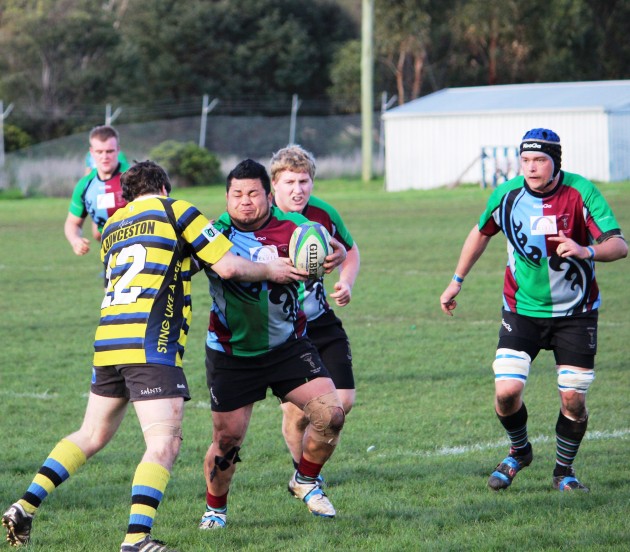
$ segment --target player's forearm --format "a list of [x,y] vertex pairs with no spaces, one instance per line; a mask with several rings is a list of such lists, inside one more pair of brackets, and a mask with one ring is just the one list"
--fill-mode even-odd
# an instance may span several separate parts
[[82,230],[81,226],[76,224],[75,222],[70,220],[66,220],[64,227],[64,233],[67,240],[71,244],[78,239],[82,238]]
[[268,269],[264,263],[255,263],[229,252],[227,252],[221,259],[212,265],[211,269],[224,279],[232,279],[243,282],[254,282],[266,280],[268,275]]
[[481,233],[476,225],[475,225],[464,242],[457,265],[454,273],[462,279],[466,277],[474,265],[484,252],[491,238]]
[[347,253],[346,259],[341,265],[339,269],[340,272],[339,281],[345,283],[352,289],[360,270],[360,254],[356,242]]
[[624,239],[620,237],[612,237],[602,243],[590,246],[594,253],[594,259],[599,262],[610,262],[627,257],[628,251],[628,246]]

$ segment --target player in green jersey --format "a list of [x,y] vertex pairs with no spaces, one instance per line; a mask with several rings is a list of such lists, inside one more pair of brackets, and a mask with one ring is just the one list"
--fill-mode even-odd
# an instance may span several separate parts
[[[331,297],[339,308],[346,306],[351,300],[353,288],[360,269],[360,255],[358,246],[337,210],[326,202],[312,195],[316,170],[316,164],[313,155],[299,145],[290,145],[274,153],[269,163],[275,204],[284,212],[300,213],[310,220],[322,224],[335,239],[339,241],[347,256],[339,264],[338,278],[332,286]],[[316,347],[332,378],[346,413],[350,412],[356,395],[350,342],[341,321],[329,305],[323,278],[306,281],[304,308],[307,315],[307,334]],[[286,400],[281,405],[283,413],[282,431],[295,466],[301,457],[304,432],[308,423],[302,411]],[[327,274],[334,269],[328,268]]]
[[573,464],[587,427],[586,393],[594,378],[594,362],[597,346],[597,325],[600,296],[595,276],[595,262],[611,262],[627,256],[628,247],[612,211],[597,188],[584,177],[561,170],[561,143],[557,134],[549,129],[536,128],[525,133],[520,146],[520,161],[522,174],[497,187],[478,223],[470,232],[463,246],[454,276],[440,298],[442,311],[450,316],[457,305],[455,298],[461,290],[464,279],[485,250],[490,239],[499,232],[504,232],[508,242],[508,262],[505,270],[502,319],[493,370],[495,374],[495,411],[510,440],[510,452],[491,474],[488,484],[491,489],[500,490],[509,487],[517,473],[532,462],[533,454],[527,431],[528,412],[522,398],[531,363],[542,349],[553,351],[556,364],[557,382],[561,406],[556,425],[556,461],[552,479],[553,487],[561,491],[588,490],[575,476]]
[[[51,452],[23,496],[2,515],[2,522],[8,531],[7,539],[13,547],[29,543],[33,517],[45,498],[89,459],[107,445],[119,428],[129,403],[133,404],[144,438],[145,452],[133,478],[131,508],[127,533],[121,546],[121,552],[166,551],[171,549],[151,537],[150,532],[181,444],[184,402],[190,398],[182,363],[191,316],[190,280],[193,260],[226,280],[253,281],[268,280],[284,284],[303,279],[305,274],[296,270],[286,258],[275,259],[266,264],[255,263],[230,253],[231,244],[191,203],[169,198],[170,183],[164,169],[149,161],[135,164],[122,176],[122,191],[128,204],[110,217],[102,232],[101,255],[105,265],[107,284],[96,335],[91,388],[83,422],[79,430],[63,438]],[[99,543],[95,542],[88,549],[100,549]]]
[[90,153],[95,163],[95,167],[78,181],[74,189],[67,216],[64,226],[64,233],[73,250],[76,255],[84,255],[90,251],[90,240],[83,235],[83,226],[89,215],[92,222],[92,233],[95,240],[100,240],[102,228],[109,217],[126,204],[122,194],[120,179],[122,173],[130,167],[124,155],[120,156],[120,140],[117,130],[109,125],[94,127],[89,133]]

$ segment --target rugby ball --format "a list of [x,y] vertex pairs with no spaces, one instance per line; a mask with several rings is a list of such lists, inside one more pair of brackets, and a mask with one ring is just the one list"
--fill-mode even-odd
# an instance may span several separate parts
[[316,222],[308,222],[300,225],[294,230],[289,243],[289,257],[296,268],[309,272],[309,279],[314,279],[321,278],[325,272],[323,266],[326,257],[332,253],[332,249],[330,245],[330,234],[324,226]]

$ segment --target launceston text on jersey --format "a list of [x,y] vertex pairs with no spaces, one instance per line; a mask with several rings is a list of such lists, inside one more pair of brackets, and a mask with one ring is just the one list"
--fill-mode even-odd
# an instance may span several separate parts
[[155,221],[139,221],[128,226],[124,226],[127,221],[124,220],[119,223],[120,229],[112,232],[103,241],[102,246],[104,253],[107,253],[114,243],[139,235],[155,234]]

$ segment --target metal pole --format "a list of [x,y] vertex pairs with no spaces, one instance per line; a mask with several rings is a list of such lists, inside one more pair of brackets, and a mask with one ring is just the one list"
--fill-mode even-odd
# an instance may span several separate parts
[[207,117],[207,108],[209,104],[209,97],[207,94],[203,94],[203,99],[201,117],[201,122],[200,129],[199,140],[198,144],[200,148],[205,148],[206,133]]
[[374,0],[362,0],[362,41],[361,64],[361,102],[362,124],[362,178],[364,182],[369,182],[372,176],[373,138],[372,140],[373,124],[373,21]]
[[112,115],[111,107],[111,104],[107,104],[106,106],[105,125],[111,126],[112,124],[115,120],[120,114],[122,110],[121,108],[117,108]]
[[211,103],[208,103],[209,97],[207,94],[204,94],[202,108],[199,140],[198,144],[200,148],[205,148],[206,136],[207,120],[207,116],[210,111],[218,104],[219,100],[215,98]]
[[290,122],[289,144],[294,144],[295,142],[296,126],[297,112],[301,104],[298,98],[298,94],[293,94],[292,101],[291,117]]
[[4,101],[0,100],[0,169],[3,169],[5,164],[5,154],[4,131],[4,118],[5,120],[13,109],[13,103],[9,104],[5,112],[4,108],[3,103]]

